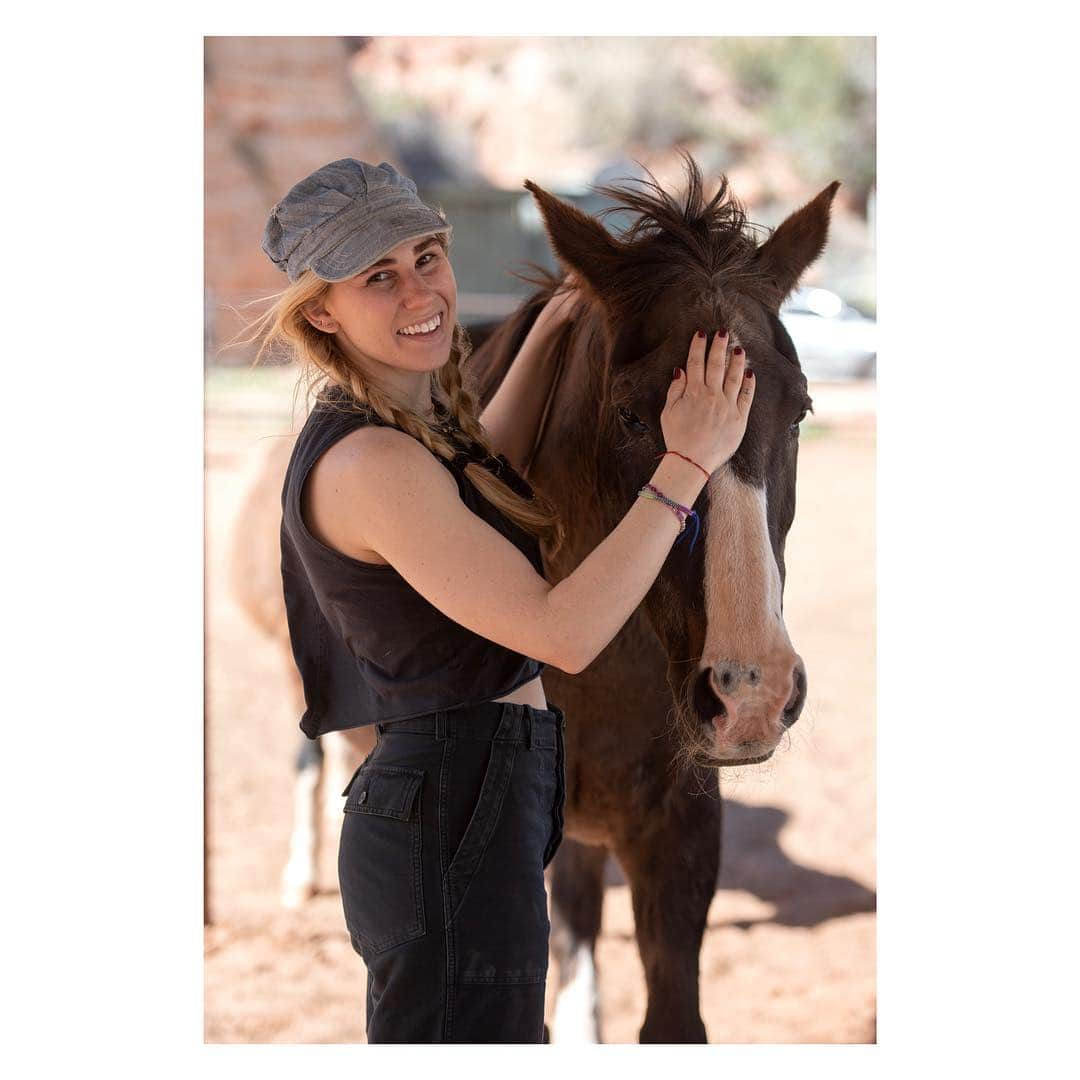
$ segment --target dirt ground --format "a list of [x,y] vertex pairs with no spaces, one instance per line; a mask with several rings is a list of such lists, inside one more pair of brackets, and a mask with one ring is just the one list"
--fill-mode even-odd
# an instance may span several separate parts
[[[810,385],[816,411],[801,440],[797,516],[787,544],[786,620],[793,643],[808,665],[809,693],[801,719],[771,763],[724,774],[720,784],[726,799],[724,862],[701,954],[702,1011],[711,1043],[865,1043],[875,1041],[875,671],[874,500],[875,436],[873,383]],[[285,860],[292,810],[292,781],[299,738],[280,661],[229,595],[225,574],[228,538],[266,436],[289,429],[292,377],[285,368],[260,372],[219,370],[208,375],[206,424],[208,825],[211,924],[205,932],[205,1040],[210,1043],[363,1043],[365,970],[348,942],[335,883],[335,835],[320,858],[323,890],[301,910],[285,911],[278,903],[278,879]],[[603,1040],[612,1043],[635,1042],[645,1007],[644,978],[634,942],[629,890],[611,864],[598,955]]]

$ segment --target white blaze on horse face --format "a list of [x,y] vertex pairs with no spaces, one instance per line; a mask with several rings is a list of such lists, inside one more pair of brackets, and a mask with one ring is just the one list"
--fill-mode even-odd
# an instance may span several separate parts
[[735,662],[739,670],[758,669],[760,679],[742,679],[723,699],[729,713],[723,741],[775,744],[782,730],[779,718],[792,690],[792,672],[797,659],[781,615],[782,590],[779,571],[769,539],[765,490],[738,481],[729,466],[711,476],[705,552],[705,608],[707,624],[702,663],[706,669],[722,662]]

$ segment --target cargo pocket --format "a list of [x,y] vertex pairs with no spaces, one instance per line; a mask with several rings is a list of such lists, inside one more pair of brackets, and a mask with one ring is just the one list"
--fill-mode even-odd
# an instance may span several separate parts
[[423,935],[426,931],[422,883],[420,797],[424,770],[365,764],[356,772],[343,793],[347,796],[338,861],[339,878],[346,924],[355,950],[366,958]]

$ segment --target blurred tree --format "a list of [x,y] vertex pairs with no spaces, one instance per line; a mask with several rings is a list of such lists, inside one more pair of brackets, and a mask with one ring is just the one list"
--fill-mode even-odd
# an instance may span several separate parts
[[653,149],[702,139],[712,132],[707,112],[708,96],[695,81],[693,65],[672,62],[673,50],[693,48],[693,39],[619,38],[552,38],[546,42],[552,54],[554,70],[561,85],[572,92],[578,106],[575,122],[583,141],[608,148],[634,143]]
[[565,190],[581,187],[613,160],[629,157],[664,164],[675,146],[690,148],[706,173],[739,171],[742,189],[760,203],[786,204],[804,192],[808,197],[835,176],[844,180],[844,197],[864,219],[875,172],[875,39],[864,37],[711,38],[707,37],[553,37],[545,38],[373,38],[352,67],[361,93],[389,137],[408,144],[417,138],[408,127],[425,126],[441,152],[426,154],[463,168],[468,162],[493,185],[516,189],[523,169],[540,182]]
[[866,37],[816,37],[748,38],[707,38],[712,56],[734,74],[743,103],[760,115],[773,140],[791,157],[798,171],[810,176],[841,176],[853,205],[865,218],[869,196],[875,184],[876,134],[875,39]]

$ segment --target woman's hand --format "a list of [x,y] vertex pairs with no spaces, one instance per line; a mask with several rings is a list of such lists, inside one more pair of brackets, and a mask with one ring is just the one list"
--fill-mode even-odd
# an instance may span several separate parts
[[691,341],[685,372],[673,379],[660,420],[666,448],[685,454],[711,473],[728,461],[743,440],[756,381],[746,366],[746,354],[737,347],[725,365],[729,335],[718,333],[714,337],[708,365],[705,359],[706,336],[700,332]]
[[573,308],[580,297],[579,280],[572,270],[566,276],[561,284],[551,296],[539,314],[534,324],[552,330],[568,321]]

